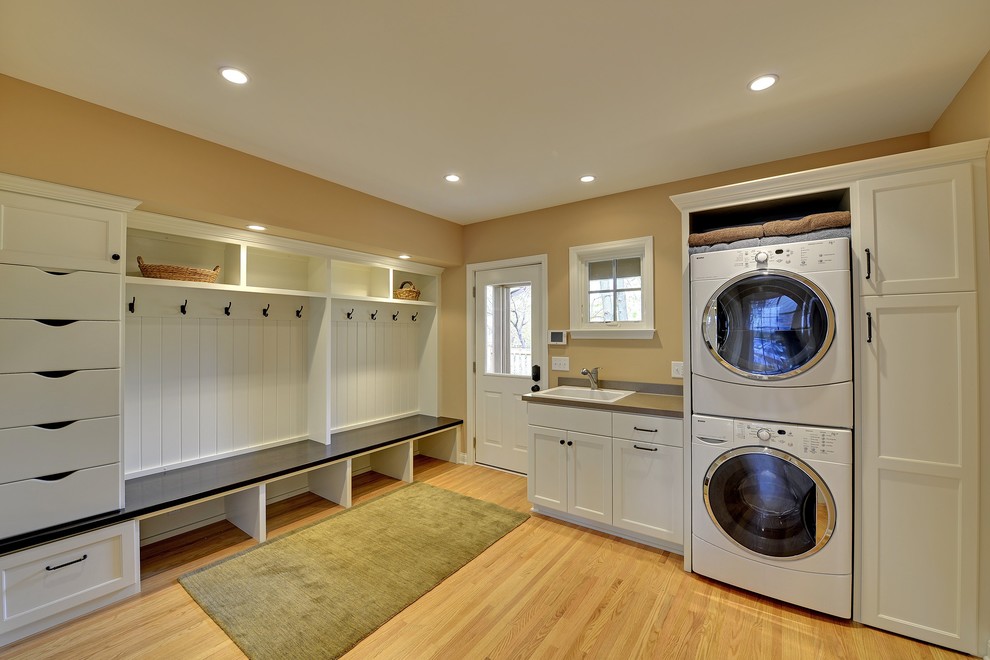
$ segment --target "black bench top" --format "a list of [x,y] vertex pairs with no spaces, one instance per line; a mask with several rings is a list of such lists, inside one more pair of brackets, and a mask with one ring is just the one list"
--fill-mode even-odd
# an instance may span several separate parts
[[304,470],[335,462],[370,451],[459,426],[464,422],[455,418],[415,415],[369,426],[331,434],[331,443],[327,445],[310,440],[300,441],[134,478],[125,481],[125,508],[119,511],[92,517],[0,540],[0,555],[155,513],[240,489]]

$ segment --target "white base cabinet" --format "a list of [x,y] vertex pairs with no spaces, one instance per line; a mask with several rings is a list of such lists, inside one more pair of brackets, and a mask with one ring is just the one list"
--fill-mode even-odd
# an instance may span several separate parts
[[0,647],[24,637],[107,605],[138,592],[140,588],[137,521],[130,521],[0,557]]
[[559,517],[603,531],[677,551],[683,542],[683,485],[682,421],[677,419],[535,404],[530,403],[528,495],[536,511]]

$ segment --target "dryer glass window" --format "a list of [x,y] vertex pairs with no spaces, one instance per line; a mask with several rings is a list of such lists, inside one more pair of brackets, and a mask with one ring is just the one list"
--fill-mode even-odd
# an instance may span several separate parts
[[714,522],[728,537],[743,547],[760,555],[777,558],[797,558],[814,554],[828,542],[834,528],[835,518],[834,501],[813,469],[794,457],[775,450],[756,447],[748,447],[729,452],[710,469],[705,488],[705,504]]
[[796,375],[817,362],[828,348],[834,332],[830,311],[822,296],[806,284],[794,277],[770,273],[761,273],[734,281],[718,292],[709,307],[709,315],[713,316],[711,327],[715,336],[710,336],[706,324],[706,339],[710,347],[724,364],[735,372],[760,378],[776,378]]

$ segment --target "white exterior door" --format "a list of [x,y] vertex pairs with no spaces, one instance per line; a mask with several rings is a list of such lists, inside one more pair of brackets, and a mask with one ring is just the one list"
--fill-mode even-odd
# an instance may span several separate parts
[[[527,469],[527,422],[526,405],[520,397],[530,392],[535,384],[543,385],[545,381],[546,330],[543,326],[543,303],[545,275],[542,265],[529,265],[479,271],[475,275],[475,414],[476,462],[494,467],[525,474]],[[540,375],[534,380],[534,367],[540,367]]]

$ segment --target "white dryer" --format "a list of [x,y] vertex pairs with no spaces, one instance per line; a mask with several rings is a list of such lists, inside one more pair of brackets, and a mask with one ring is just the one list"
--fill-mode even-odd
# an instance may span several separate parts
[[692,419],[692,536],[692,571],[758,593],[838,617],[850,618],[852,598],[852,484],[852,430],[802,426],[694,415]]
[[853,424],[851,283],[849,265],[849,238],[837,238],[694,254],[690,262],[691,298],[692,403],[694,412],[848,428]]

